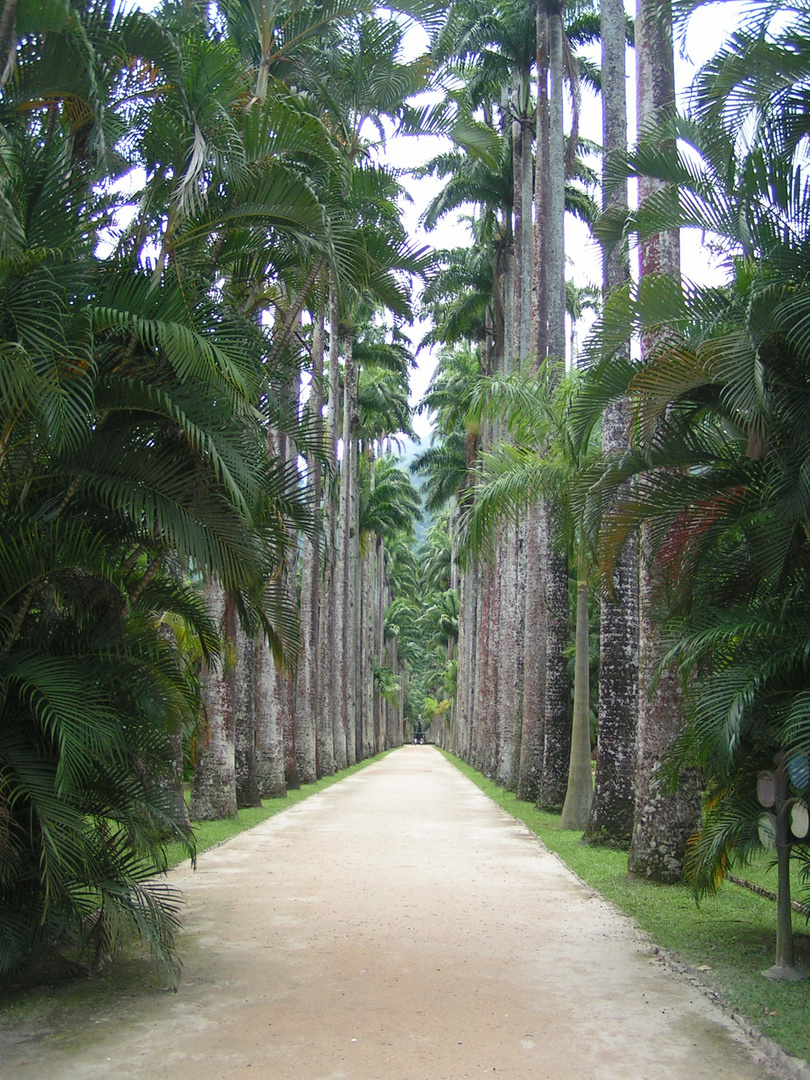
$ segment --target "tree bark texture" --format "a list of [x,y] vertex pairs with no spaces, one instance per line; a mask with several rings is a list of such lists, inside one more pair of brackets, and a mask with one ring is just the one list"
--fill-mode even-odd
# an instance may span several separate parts
[[257,735],[257,766],[259,790],[262,798],[273,798],[286,796],[284,742],[282,725],[278,705],[278,683],[283,680],[269,646],[263,636],[256,641],[254,656],[254,678],[255,684],[254,707]]
[[573,714],[568,782],[560,824],[561,829],[583,830],[587,824],[593,793],[593,784],[591,768],[589,670],[589,592],[584,555],[580,561],[579,579],[577,585],[576,633],[576,649]]
[[219,657],[210,663],[204,663],[200,681],[202,708],[202,724],[204,735],[201,741],[201,752],[197,760],[191,789],[190,816],[193,820],[201,820],[234,817],[237,811],[235,776],[235,675],[234,666],[228,654],[235,630],[236,618],[234,605],[218,582],[210,581],[207,587],[207,604],[210,617],[220,629],[223,648]]
[[632,834],[635,800],[636,734],[639,707],[638,682],[638,559],[636,539],[631,537],[618,559],[613,576],[613,596],[600,601],[600,619],[599,713],[596,766],[593,803],[586,833],[588,839],[624,848],[629,847]]
[[[660,759],[684,726],[682,694],[678,672],[670,671],[654,683],[661,653],[660,617],[655,600],[656,566],[652,543],[643,528],[641,543],[641,566],[639,604],[639,714],[638,718],[634,825],[628,864],[631,872],[665,883],[679,880],[688,839],[697,828],[700,820],[700,788],[694,772],[682,776],[675,794],[664,791],[655,773]],[[658,118],[675,103],[674,63],[671,18],[659,0],[638,0],[636,18],[637,111],[640,138],[644,138]],[[679,235],[676,229],[641,240],[639,249],[641,277],[663,273],[676,278],[680,272]],[[639,184],[639,196],[642,201],[653,195],[659,182],[645,178]],[[642,341],[645,350],[651,343]]]
[[236,801],[239,808],[261,806],[261,798],[258,779],[258,745],[255,708],[255,687],[254,668],[255,650],[254,641],[246,635],[241,625],[237,622],[234,639],[235,719],[235,759]]
[[553,541],[556,529],[552,508],[546,500],[541,508],[543,527],[541,535],[543,567],[543,585],[546,595],[546,653],[543,760],[538,805],[548,809],[560,809],[564,802],[567,784],[571,731],[571,691],[567,660],[565,656],[570,630],[570,607],[567,557],[557,550]]
[[[600,624],[599,715],[594,795],[586,838],[626,848],[631,842],[634,808],[634,782],[638,704],[638,560],[636,538],[627,541],[614,570],[612,596],[600,600]],[[601,34],[604,170],[627,150],[626,52],[626,24],[623,0],[601,0]],[[608,408],[603,416],[602,445],[606,456],[622,453],[629,445],[629,418],[625,405],[619,401]],[[630,279],[627,251],[618,244],[603,254],[603,300]],[[622,211],[628,204],[627,181],[603,181],[603,212]],[[629,341],[622,354],[629,359]]]
[[[311,783],[319,776],[318,753],[318,718],[319,704],[317,658],[321,575],[319,538],[304,539],[301,554],[300,619],[300,640],[295,692],[295,740],[297,772],[302,783]],[[316,439],[321,443],[323,438],[322,408],[323,400],[324,315],[322,311],[313,323],[311,387],[308,405]],[[311,509],[316,512],[320,506],[322,494],[321,464],[315,454],[309,454],[307,461]]]
[[533,506],[527,513],[525,529],[524,602],[523,632],[524,636],[522,686],[522,730],[518,787],[518,797],[524,800],[536,802],[540,795],[545,737],[545,716],[547,649],[546,645],[547,623],[546,595],[542,585],[542,542],[543,516],[540,506]]

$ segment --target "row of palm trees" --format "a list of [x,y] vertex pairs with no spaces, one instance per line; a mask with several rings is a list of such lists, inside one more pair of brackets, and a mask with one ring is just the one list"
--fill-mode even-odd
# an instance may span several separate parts
[[[759,851],[764,808],[757,800],[757,776],[787,754],[791,800],[808,801],[806,594],[807,511],[805,493],[808,195],[805,171],[808,10],[800,3],[782,20],[763,4],[699,74],[685,115],[675,112],[671,25],[664,5],[642,3],[635,24],[639,132],[629,154],[623,101],[625,34],[622,5],[601,5],[604,142],[603,207],[595,228],[604,248],[604,310],[586,351],[585,371],[565,380],[557,362],[565,354],[548,317],[546,347],[525,359],[517,330],[493,360],[508,332],[497,327],[516,279],[496,244],[518,220],[517,199],[488,202],[473,184],[484,159],[479,145],[467,145],[466,199],[479,206],[478,231],[492,213],[505,221],[487,250],[449,253],[426,297],[445,350],[428,396],[441,438],[422,458],[434,492],[454,496],[455,534],[463,533],[458,696],[452,725],[442,728],[445,744],[541,805],[566,804],[565,823],[592,839],[630,847],[630,869],[659,880],[677,880],[685,870],[698,891],[716,888],[728,863]],[[573,612],[567,593],[569,566],[579,583],[578,629],[584,621],[586,585],[596,585],[599,609],[598,738],[593,799],[590,782],[585,640],[580,641],[574,704],[550,695]],[[701,229],[726,276],[720,285],[695,285],[680,275],[678,235],[686,227]],[[534,242],[534,275],[554,275],[539,238]],[[628,241],[639,247],[640,278],[630,281]],[[639,179],[640,207],[628,210],[626,182]],[[458,169],[435,206],[441,211],[460,184]],[[565,590],[556,591],[547,574],[556,567]],[[537,683],[545,685],[546,708],[536,707]],[[487,26],[486,49],[496,48],[497,34]],[[547,85],[541,74],[539,133]],[[574,745],[563,741],[574,713]],[[506,81],[494,117],[510,98]]]
[[[386,452],[393,433],[410,430],[406,375],[412,360],[400,326],[410,313],[411,279],[425,272],[428,258],[408,241],[398,211],[400,180],[376,160],[369,145],[425,81],[425,65],[402,59],[403,23],[347,0],[304,5],[248,0],[167,3],[150,15],[103,0],[5,1],[0,16],[3,75],[0,102],[0,232],[2,587],[0,610],[0,971],[8,974],[55,947],[95,962],[129,935],[143,936],[169,979],[176,977],[174,942],[179,898],[159,879],[167,842],[179,840],[194,854],[191,818],[222,816],[403,741],[403,690],[395,636],[384,636],[391,563],[382,538],[411,531],[418,497]],[[181,783],[191,775],[191,800],[187,810]]]
[[[71,942],[100,959],[128,932],[143,935],[171,979],[178,900],[158,877],[170,839],[194,846],[181,781],[191,774],[190,817],[221,816],[401,742],[409,722],[430,722],[456,752],[600,841],[629,846],[634,870],[666,881],[680,876],[706,789],[708,816],[687,864],[697,888],[713,887],[731,852],[749,853],[757,842],[756,774],[779,751],[806,755],[804,352],[805,132],[802,4],[787,29],[762,13],[701,75],[690,116],[675,115],[666,7],[645,0],[636,25],[640,137],[628,155],[623,73],[628,29],[622,5],[481,5],[476,0],[415,11],[433,37],[428,58],[402,59],[403,21],[343,0],[305,6],[260,0],[167,3],[154,15],[122,12],[104,0],[5,1],[0,12],[0,215],[2,594],[0,598],[0,970],[15,971],[45,949]],[[604,308],[585,374],[570,384],[558,364],[565,352],[564,212],[595,218],[595,171],[575,127],[578,78],[602,81],[605,155],[599,235],[604,243]],[[410,244],[399,217],[400,180],[372,152],[389,125],[449,133],[456,147],[426,167],[447,181],[426,219],[473,204],[475,245],[430,258]],[[442,437],[420,457],[429,506],[448,508],[417,561],[409,547],[418,497],[387,451],[393,435],[410,430],[406,383],[411,354],[402,333],[417,275],[442,357],[427,400]],[[729,261],[729,285],[711,289],[683,284],[677,262],[677,229],[690,225],[710,231]],[[592,584],[599,603],[598,749],[592,801],[586,636]],[[570,678],[570,563],[577,569],[577,662]],[[431,78],[446,92],[440,105],[418,111],[409,101]],[[575,52],[601,34],[601,76]],[[641,281],[628,278],[627,240],[641,250]],[[639,210],[628,210],[627,177],[644,178]],[[794,796],[806,800],[806,772],[793,767]]]
[[[564,357],[567,336],[564,231],[565,210],[591,221],[595,215],[595,173],[576,131],[581,82],[598,83],[598,72],[581,49],[599,40],[600,14],[592,4],[552,5],[462,3],[453,6],[448,25],[433,47],[447,82],[453,85],[452,135],[457,149],[434,160],[426,169],[447,182],[425,215],[427,224],[464,204],[476,206],[473,249],[442,253],[442,269],[429,284],[422,299],[434,322],[432,337],[446,347],[426,402],[436,412],[443,443],[424,454],[417,467],[430,471],[437,494],[454,494],[453,531],[467,518],[485,452],[507,434],[504,419],[476,408],[471,377],[478,372],[501,380],[528,366],[536,379],[548,357]],[[569,589],[566,563],[554,540],[555,509],[543,499],[518,521],[502,520],[490,536],[495,558],[468,555],[462,577],[455,749],[524,797],[559,809],[565,800],[570,742],[570,684],[567,660]],[[564,97],[567,93],[573,127],[566,138]],[[627,26],[622,12],[617,25],[623,53]]]

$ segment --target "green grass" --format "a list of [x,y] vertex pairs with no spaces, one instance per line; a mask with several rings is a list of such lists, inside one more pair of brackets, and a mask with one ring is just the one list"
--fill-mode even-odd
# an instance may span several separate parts
[[[627,876],[627,854],[581,843],[581,833],[561,830],[558,816],[537,810],[533,804],[520,800],[450,754],[444,755],[502,808],[523,822],[585,882],[631,917],[660,947],[699,971],[700,976],[719,991],[733,1011],[743,1017],[793,1056],[810,1058],[810,983],[772,983],[760,974],[774,961],[776,914],[774,903],[738,886],[726,882],[715,896],[704,899],[699,906],[686,886],[661,886]],[[796,962],[810,973],[810,938],[805,918],[794,914]],[[738,870],[738,876],[759,880],[768,888],[774,888],[774,872],[767,872],[767,856],[757,867]]]
[[[283,797],[263,800],[261,807],[240,809],[235,818],[207,821],[194,822],[193,827],[198,854],[239,834],[263,822],[294,805],[380,760],[392,751],[387,751],[353,765],[331,776],[324,777],[314,783],[304,784],[298,789],[292,789]],[[184,847],[180,843],[169,845],[167,849],[167,868],[173,868],[188,858]]]

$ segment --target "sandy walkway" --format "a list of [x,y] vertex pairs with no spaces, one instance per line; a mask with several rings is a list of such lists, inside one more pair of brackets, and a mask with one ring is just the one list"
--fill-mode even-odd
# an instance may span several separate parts
[[736,1029],[699,994],[656,962],[627,921],[581,886],[519,823],[512,821],[430,747],[407,747],[200,858],[197,873],[182,870],[174,876],[188,897],[182,984],[178,993],[153,993],[111,1005],[78,1040],[32,1037],[1,1054],[0,1076],[26,1080],[456,1080],[487,1075],[532,1080],[761,1080],[766,1072],[736,1040]]

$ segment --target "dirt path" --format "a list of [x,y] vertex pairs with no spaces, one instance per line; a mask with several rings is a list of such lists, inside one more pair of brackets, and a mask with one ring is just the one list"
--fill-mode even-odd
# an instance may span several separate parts
[[507,816],[430,747],[407,747],[201,857],[196,874],[182,868],[173,875],[188,897],[183,978],[178,994],[148,992],[102,1007],[78,1038],[57,1029],[44,1039],[39,1031],[0,1052],[0,1076],[20,1080],[460,1080],[484,1075],[533,1080],[762,1080],[767,1073],[738,1040],[737,1029],[695,989],[660,966],[627,920],[583,887],[522,825]]

